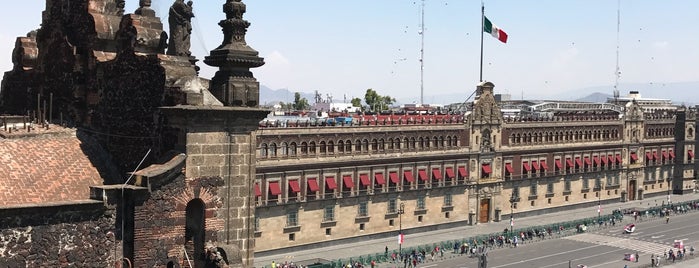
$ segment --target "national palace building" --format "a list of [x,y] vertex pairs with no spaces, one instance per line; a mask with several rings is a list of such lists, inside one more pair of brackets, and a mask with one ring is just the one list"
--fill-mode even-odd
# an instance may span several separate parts
[[[254,224],[256,251],[261,252],[342,240],[397,235],[400,228],[406,233],[433,229],[498,221],[514,213],[515,217],[588,206],[644,199],[649,196],[680,194],[694,190],[695,110],[675,106],[651,107],[634,98],[621,99],[616,103],[546,102],[531,104],[496,102],[492,82],[478,84],[476,98],[469,112],[463,114],[359,116],[359,122],[339,126],[315,126],[291,123],[283,127],[262,127],[257,131],[256,174],[254,185],[256,208]],[[503,115],[504,106],[521,108],[517,116]]]

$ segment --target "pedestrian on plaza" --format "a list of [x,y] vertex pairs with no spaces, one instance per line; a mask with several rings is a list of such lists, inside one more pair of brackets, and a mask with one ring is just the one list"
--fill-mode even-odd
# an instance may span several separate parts
[[655,267],[655,257],[653,253],[650,258],[651,260],[651,267]]
[[639,262],[639,258],[638,260],[639,256],[638,252],[636,252],[635,255],[635,262]]
[[386,246],[385,249],[385,256],[388,256],[388,246]]
[[375,264],[375,260],[373,260],[370,262],[371,268],[375,268],[376,262]]
[[272,261],[271,266],[273,268],[277,268],[277,263],[276,265],[275,261]]

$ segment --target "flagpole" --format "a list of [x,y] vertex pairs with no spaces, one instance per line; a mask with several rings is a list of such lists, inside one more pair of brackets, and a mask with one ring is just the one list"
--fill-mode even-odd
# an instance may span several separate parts
[[483,82],[483,77],[482,79],[483,73],[483,45],[484,25],[484,4],[482,0],[482,6],[481,10],[482,10],[481,24],[481,28],[480,30],[481,34],[480,47],[480,74],[479,78],[480,82]]

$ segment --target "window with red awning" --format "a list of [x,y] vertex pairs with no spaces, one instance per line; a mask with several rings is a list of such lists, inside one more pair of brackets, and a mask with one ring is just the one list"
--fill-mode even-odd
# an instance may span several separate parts
[[622,164],[622,159],[620,154],[616,154],[616,157],[617,163]]
[[512,163],[506,163],[505,165],[505,169],[508,173],[513,174],[514,172],[513,168],[511,164]]
[[420,180],[425,181],[429,180],[429,176],[428,178],[427,174],[425,170],[419,170],[418,172],[418,176]]
[[334,177],[327,177],[325,178],[326,188],[328,188],[329,190],[333,190],[337,188],[337,186]]
[[310,178],[307,180],[308,188],[311,192],[316,192],[319,190],[319,186],[317,181],[316,178]]
[[670,149],[669,154],[670,158],[673,159],[675,158],[675,155],[673,151],[671,150]]
[[301,189],[300,188],[299,181],[297,180],[289,180],[288,182],[291,190],[296,193],[300,192]]
[[597,156],[593,156],[593,161],[594,161],[596,165],[600,165],[601,163],[601,161],[599,157]]
[[537,161],[532,161],[531,164],[532,168],[536,171],[540,170],[539,169],[539,166]]
[[560,160],[561,159],[555,159],[554,161],[555,165],[559,170],[562,169],[563,169],[562,164]]
[[363,186],[367,186],[371,185],[371,183],[368,174],[360,174],[360,181]]
[[630,156],[633,161],[637,161],[638,159],[638,157],[636,153],[632,152],[630,155]]
[[411,171],[404,171],[404,179],[409,182],[414,182],[415,180],[413,176]]
[[433,168],[432,173],[433,178],[436,180],[441,180],[442,178],[441,170],[438,168]]
[[653,156],[652,158],[651,152],[646,152],[646,159],[648,160],[652,160]]
[[656,150],[655,152],[654,150],[653,154],[653,158],[656,160],[660,159],[659,158]]
[[589,157],[584,157],[585,165],[590,166],[592,165],[591,161]]
[[483,164],[482,167],[483,172],[486,174],[490,174],[492,172],[491,168],[489,164]]
[[277,195],[281,194],[281,190],[279,182],[269,182],[269,191],[271,195]]
[[390,180],[395,184],[398,184],[400,182],[398,174],[395,172],[390,172],[389,175]]
[[385,180],[383,174],[381,173],[376,173],[375,176],[375,182],[380,185],[384,185],[385,184]]
[[583,167],[583,165],[582,161],[578,156],[577,158],[576,156],[575,161],[578,166],[579,167]]
[[690,158],[694,158],[694,154],[692,150],[689,150],[687,151]]
[[540,165],[542,169],[546,171],[548,170],[548,166],[547,165],[546,160],[540,160]]
[[662,151],[662,154],[661,152],[663,159],[669,159],[669,157],[667,151]]
[[255,195],[256,197],[260,197],[261,196],[261,192],[260,187],[258,183],[255,183],[254,185]]
[[453,169],[454,168],[448,167],[446,168],[445,169],[445,170],[447,178],[452,179],[456,176],[455,175]]
[[354,186],[354,184],[352,176],[348,175],[344,175],[346,176],[343,176],[344,187],[347,188],[352,189]]
[[531,171],[531,167],[527,161],[523,161],[522,164],[523,169],[526,173],[527,172]]
[[463,177],[467,177],[467,172],[465,167],[458,167],[458,170],[459,176]]

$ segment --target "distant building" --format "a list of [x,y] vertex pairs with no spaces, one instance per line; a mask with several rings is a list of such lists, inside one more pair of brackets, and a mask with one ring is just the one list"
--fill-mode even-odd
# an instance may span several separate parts
[[649,98],[643,98],[639,91],[630,91],[628,95],[624,97],[614,98],[612,97],[607,99],[607,103],[614,103],[621,106],[628,106],[632,102],[636,102],[643,109],[645,113],[661,113],[665,112],[674,111],[677,109],[677,106],[673,105],[671,99]]

